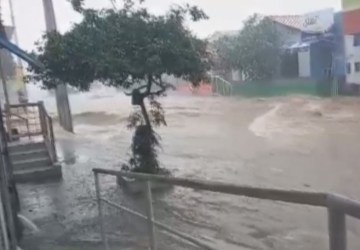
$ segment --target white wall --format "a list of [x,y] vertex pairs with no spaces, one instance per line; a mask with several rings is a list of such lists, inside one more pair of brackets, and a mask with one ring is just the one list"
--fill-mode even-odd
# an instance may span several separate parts
[[[301,31],[282,25],[278,24],[280,25],[277,25],[277,29],[278,31],[281,35],[282,42],[285,47],[294,45],[295,44],[301,42],[302,38],[302,34]],[[298,53],[299,77],[310,77],[311,73],[310,60],[310,51],[308,50],[309,51],[300,52]]]
[[278,32],[281,34],[281,38],[284,45],[286,45],[290,46],[296,43],[301,41],[301,33],[299,30],[293,29],[284,25],[282,25],[278,24],[277,27]]
[[[9,100],[10,104],[18,104],[19,102],[18,93],[18,89],[16,84],[16,80],[12,79],[7,79],[7,89],[9,97]],[[4,105],[5,103],[5,97],[3,83],[0,79],[0,101],[1,105]]]
[[[26,86],[22,80],[23,76],[20,69],[21,68],[17,68],[14,73],[14,75],[10,76],[6,79],[7,83],[7,91],[9,96],[9,100],[10,104],[18,104],[19,102],[19,98],[18,91],[20,90],[26,95],[27,91],[26,90]],[[5,98],[3,84],[1,78],[0,81],[0,102],[2,106],[5,102]],[[7,37],[11,40],[14,33],[12,32],[14,31],[13,27],[5,26],[6,33]],[[2,63],[3,67],[10,62],[5,61],[4,58],[3,53],[5,53],[5,49],[0,52],[2,56]],[[18,59],[16,56],[12,55],[13,61],[12,63],[16,64],[18,63]]]
[[238,70],[236,70],[232,69],[231,73],[232,81],[236,81],[237,82],[242,80],[241,77],[240,71]]
[[310,58],[310,49],[308,49],[304,51],[299,51],[298,54],[298,58],[299,64],[298,62],[299,68],[299,77],[310,77],[311,75]]
[[354,42],[354,36],[352,35],[345,35],[345,48],[346,62],[351,64],[351,72],[349,75],[347,72],[347,82],[350,83],[356,84],[360,84],[360,72],[355,72],[355,64],[356,62],[360,62],[360,45],[359,47],[355,47],[353,46]]

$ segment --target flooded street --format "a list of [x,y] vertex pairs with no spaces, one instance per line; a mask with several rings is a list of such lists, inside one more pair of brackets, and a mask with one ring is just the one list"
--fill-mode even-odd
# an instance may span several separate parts
[[[360,99],[346,98],[330,99],[302,96],[294,96],[260,99],[250,99],[190,96],[173,93],[161,100],[166,111],[168,127],[157,129],[162,138],[162,148],[160,155],[163,166],[171,170],[174,176],[220,181],[234,184],[294,190],[335,192],[360,200],[359,164],[360,140]],[[93,92],[70,95],[70,99],[74,116],[75,134],[69,134],[56,127],[57,150],[63,162],[63,180],[58,183],[28,184],[19,186],[24,214],[34,221],[41,230],[39,234],[27,234],[24,241],[24,250],[62,249],[101,249],[99,221],[97,217],[97,207],[94,201],[95,193],[94,179],[91,169],[96,168],[119,169],[122,162],[128,158],[132,132],[126,128],[126,119],[132,108],[129,98],[114,90],[101,88]],[[328,249],[327,226],[327,212],[323,209],[231,196],[180,188],[176,188],[166,193],[154,194],[156,219],[192,236],[199,238],[218,249],[278,249]],[[147,249],[146,224],[111,208],[106,208],[106,229],[112,249]],[[144,213],[145,202],[142,196],[130,196],[118,188],[113,177],[103,177],[101,181],[104,196]],[[360,249],[360,223],[349,218],[348,229],[349,249]],[[169,236],[159,233],[160,249],[197,249]],[[32,94],[36,100],[43,99],[48,109],[55,115],[54,98],[38,91]]]

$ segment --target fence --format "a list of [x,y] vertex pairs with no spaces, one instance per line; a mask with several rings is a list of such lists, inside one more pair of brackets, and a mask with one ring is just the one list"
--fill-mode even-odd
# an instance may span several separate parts
[[239,83],[232,83],[226,80],[220,76],[212,75],[211,78],[211,82],[213,93],[224,96],[232,96],[255,97],[265,97],[278,96],[290,94],[300,94],[319,95],[326,90],[323,89],[326,88],[323,82],[318,82],[314,80],[308,79],[300,79],[296,78],[292,79],[281,79],[269,81],[250,81]]
[[311,82],[301,81],[294,81],[288,80],[290,81],[282,82],[247,82],[239,84],[235,84],[233,92],[235,95],[247,97],[264,97],[281,96],[291,94],[300,94],[313,95],[317,95],[317,84],[315,81]]
[[[99,215],[101,222],[101,236],[106,250],[108,250],[108,245],[104,229],[103,212],[103,203],[119,209],[138,217],[147,220],[148,226],[149,242],[151,250],[157,250],[157,243],[155,233],[155,226],[167,232],[192,243],[203,249],[212,250],[216,249],[194,238],[193,237],[177,231],[169,227],[154,220],[153,212],[151,184],[154,182],[190,188],[198,190],[202,190],[247,197],[276,201],[321,207],[327,208],[328,212],[329,245],[331,250],[347,250],[346,239],[346,215],[360,219],[360,203],[338,195],[332,194],[308,192],[256,188],[247,186],[232,185],[223,183],[177,178],[173,178],[125,172],[101,169],[94,169],[95,184]],[[119,204],[114,203],[101,197],[99,178],[99,174],[121,177],[127,177],[146,182],[147,204],[147,216],[143,215]]]
[[[225,96],[230,95],[248,97],[264,97],[281,96],[291,94],[301,94],[321,96],[328,97],[328,96],[351,95],[351,92],[343,90],[345,84],[341,84],[341,79],[327,79],[325,78],[321,80],[307,79],[296,78],[290,79],[280,79],[269,81],[248,81],[240,83],[230,83],[225,80],[220,77],[212,78],[212,85],[214,93]],[[232,87],[228,87],[229,83]]]

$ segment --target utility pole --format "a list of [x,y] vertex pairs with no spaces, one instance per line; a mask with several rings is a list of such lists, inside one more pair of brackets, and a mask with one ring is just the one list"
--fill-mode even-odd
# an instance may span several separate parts
[[[66,130],[73,133],[73,125],[71,112],[69,102],[67,88],[66,83],[62,84],[58,84],[56,88],[56,99],[59,119],[60,125]],[[56,21],[53,4],[52,0],[43,0],[44,11],[45,17],[46,27],[46,31],[49,32],[56,31],[57,29]]]

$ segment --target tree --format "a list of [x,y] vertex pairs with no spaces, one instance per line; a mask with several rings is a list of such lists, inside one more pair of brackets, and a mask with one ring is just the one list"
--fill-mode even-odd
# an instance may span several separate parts
[[[204,78],[209,67],[206,42],[195,37],[184,25],[186,18],[190,17],[192,21],[196,21],[207,18],[206,14],[199,8],[189,5],[172,7],[166,14],[157,16],[149,13],[147,9],[142,7],[142,0],[138,4],[130,0],[124,0],[124,7],[118,10],[112,9],[100,10],[84,9],[82,0],[72,0],[73,7],[83,15],[83,20],[63,35],[55,32],[44,35],[34,54],[45,66],[45,70],[31,69],[30,80],[41,81],[45,87],[52,88],[61,83],[65,83],[83,90],[89,90],[91,83],[97,80],[108,86],[121,87],[128,90],[127,95],[132,95],[132,103],[140,107],[141,113],[135,112],[129,118],[129,127],[135,128],[132,146],[132,156],[129,162],[130,168],[134,171],[149,173],[158,173],[160,169],[157,159],[156,149],[159,145],[159,139],[152,126],[166,125],[164,114],[161,104],[157,101],[157,97],[164,95],[171,85],[163,81],[162,76],[166,74],[187,79],[196,85]],[[144,100],[149,100],[151,109],[149,114]]]
[[226,75],[227,73],[233,69],[240,69],[240,58],[238,54],[239,49],[238,36],[236,36],[226,35],[221,37],[213,43],[213,48],[215,52],[214,65],[214,67],[213,67],[216,71],[221,72],[222,75]]
[[275,24],[269,19],[253,15],[244,22],[244,26],[237,36],[229,37],[224,37],[215,42],[215,46],[217,53],[221,59],[225,62],[225,66],[241,70],[245,75],[247,79],[256,81],[259,80],[267,80],[273,78],[278,72],[281,59],[281,39]]

